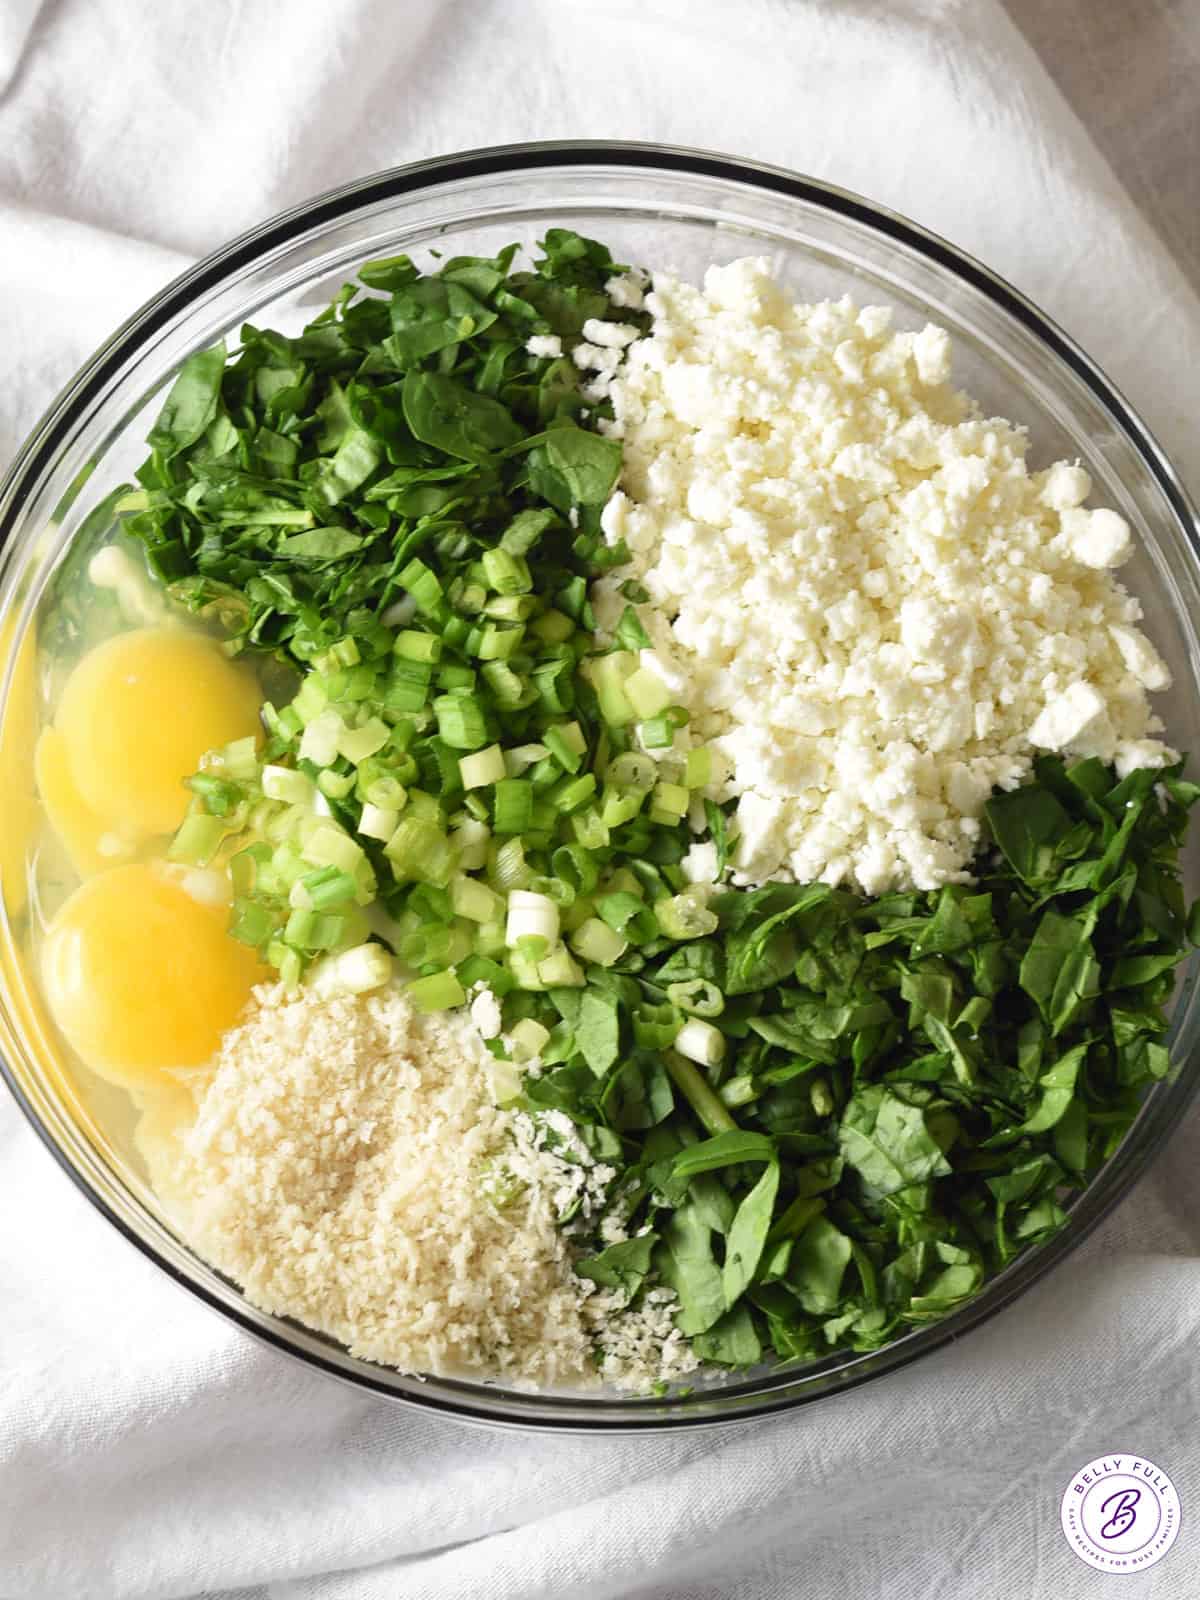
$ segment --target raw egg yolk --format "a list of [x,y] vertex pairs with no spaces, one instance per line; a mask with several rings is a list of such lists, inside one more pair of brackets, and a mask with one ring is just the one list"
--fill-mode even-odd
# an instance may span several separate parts
[[[0,824],[0,896],[9,915],[14,918],[24,907],[26,896],[26,868],[36,823],[36,805],[31,777],[31,762],[34,745],[36,714],[36,641],[32,632],[25,637],[14,664],[0,738],[0,804],[3,814]],[[10,621],[0,632],[0,679],[3,675],[3,661],[14,636],[14,624]]]
[[68,746],[62,733],[55,727],[45,728],[38,741],[35,756],[36,783],[45,812],[76,873],[84,879],[135,854],[131,841],[114,830],[90,809],[80,794],[72,773]]
[[82,1060],[103,1077],[128,1089],[160,1083],[162,1068],[201,1066],[215,1054],[223,1033],[236,1024],[254,985],[268,977],[253,950],[228,936],[228,908],[198,902],[176,881],[144,863],[115,867],[84,882],[63,905],[48,930],[42,959],[47,999],[56,1022]]
[[158,836],[172,832],[183,820],[189,797],[182,780],[194,773],[204,752],[259,731],[260,694],[251,673],[232,664],[214,642],[199,634],[163,628],[147,628],[110,638],[83,657],[66,682],[55,724],[65,743],[70,774],[82,803],[107,826]]

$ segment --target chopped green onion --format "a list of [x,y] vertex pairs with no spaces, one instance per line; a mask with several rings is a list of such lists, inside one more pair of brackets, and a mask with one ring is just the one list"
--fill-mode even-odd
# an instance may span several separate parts
[[626,604],[613,636],[618,644],[627,650],[639,650],[649,648],[651,641],[633,605]]
[[440,737],[454,750],[475,750],[486,744],[489,736],[487,719],[482,706],[473,695],[464,693],[448,693],[434,698],[433,709],[437,720]]
[[654,913],[663,935],[676,941],[701,937],[716,931],[719,921],[717,915],[706,907],[694,893],[685,893],[659,900],[654,907]]
[[308,722],[301,737],[298,749],[299,759],[311,762],[320,767],[330,766],[338,755],[340,742],[346,730],[343,717],[334,709],[328,707]]
[[517,947],[523,939],[534,937],[546,940],[546,948],[552,948],[558,940],[560,930],[559,907],[547,896],[527,890],[514,889],[509,893],[506,924],[506,942],[511,947]]
[[316,673],[308,673],[302,682],[299,690],[286,710],[278,714],[279,723],[291,713],[304,727],[323,712],[328,705],[329,697],[322,679]]
[[271,848],[262,840],[237,851],[229,860],[230,882],[235,896],[245,896],[251,893],[257,881],[260,867],[271,860]]
[[596,789],[596,780],[594,774],[588,772],[573,778],[566,778],[552,791],[548,797],[556,812],[565,816],[577,811],[591,799]]
[[491,829],[481,820],[466,815],[451,834],[451,843],[458,853],[460,865],[464,872],[478,871],[486,865]]
[[443,619],[449,614],[440,583],[431,569],[418,558],[410,561],[400,572],[398,582],[412,597],[418,610],[437,619]]
[[388,841],[395,832],[399,819],[399,811],[393,808],[377,806],[368,802],[363,806],[358,826],[358,832],[362,835],[382,841]]
[[725,1002],[721,990],[709,980],[699,978],[667,985],[667,998],[676,1008],[688,1014],[705,1018],[715,1017],[723,1013]]
[[507,950],[503,921],[498,920],[479,925],[475,937],[474,946],[475,952],[478,956],[500,958],[504,956]]
[[228,825],[221,817],[197,813],[187,817],[176,833],[167,853],[168,860],[196,867],[206,867],[219,848],[228,830]]
[[596,850],[606,848],[610,842],[609,823],[593,806],[570,817],[571,823],[578,844],[585,850]]
[[548,713],[561,713],[570,710],[574,702],[573,675],[573,661],[568,659],[554,659],[540,662],[534,667],[532,676],[539,702]]
[[341,668],[354,666],[361,661],[361,655],[357,643],[353,637],[345,637],[334,644],[313,663],[323,672],[329,672]]
[[307,908],[320,912],[347,907],[355,901],[358,884],[353,876],[339,868],[329,866],[305,875],[292,887],[292,905],[303,903],[295,898],[299,891]]
[[688,1102],[707,1132],[713,1135],[736,1130],[737,1125],[716,1092],[690,1060],[672,1049],[665,1051],[663,1061],[669,1076]]
[[393,958],[382,944],[371,942],[352,947],[326,959],[313,973],[313,988],[320,997],[331,997],[338,994],[359,994],[381,987],[391,979],[393,972]]
[[347,833],[332,822],[326,822],[315,828],[302,847],[303,856],[314,865],[331,865],[353,873],[365,860],[362,849]]
[[442,828],[430,819],[413,814],[405,816],[384,848],[384,853],[392,863],[395,876],[399,882],[411,879],[442,886],[449,883],[457,864],[456,853]]
[[224,746],[220,752],[221,768],[225,777],[235,782],[250,782],[257,778],[259,769],[257,750],[258,741],[255,735],[247,735]]
[[532,892],[545,895],[563,910],[575,902],[576,892],[570,883],[552,876],[534,876],[527,887]]
[[533,812],[533,789],[527,780],[507,777],[496,782],[494,789],[494,802],[493,825],[496,833],[521,834],[531,827]]
[[298,908],[291,911],[285,926],[283,936],[286,943],[306,951],[332,950],[340,941],[344,928],[344,920],[341,916],[322,915],[311,909]]
[[829,1083],[824,1077],[816,1077],[810,1084],[810,1101],[814,1114],[819,1117],[829,1117],[835,1111],[835,1104]]
[[588,894],[595,888],[599,878],[599,868],[592,854],[578,844],[567,844],[556,849],[551,858],[551,868],[557,879],[569,886],[577,894]]
[[543,745],[565,771],[571,774],[578,772],[587,750],[587,744],[577,722],[551,725],[542,734]]
[[639,667],[624,680],[623,691],[636,719],[641,721],[658,716],[671,704],[671,693],[658,675],[649,668]]
[[597,902],[596,910],[601,919],[618,933],[626,936],[632,943],[645,943],[656,937],[659,931],[653,910],[637,895],[624,891],[619,891],[602,896]]
[[528,775],[536,790],[547,790],[560,783],[563,776],[557,761],[551,756],[544,745],[539,747],[544,752]]
[[261,783],[264,795],[271,799],[282,801],[291,805],[311,806],[316,794],[315,782],[304,773],[276,765],[268,765],[263,768]]
[[534,618],[530,625],[531,631],[545,644],[560,644],[570,638],[575,631],[575,623],[561,611],[551,608]]
[[474,690],[477,683],[477,675],[473,668],[457,662],[447,662],[438,669],[436,676],[439,686],[448,691],[465,689]]
[[509,1046],[512,1059],[516,1062],[524,1064],[536,1059],[549,1041],[551,1037],[550,1031],[532,1018],[523,1018],[514,1024],[508,1035]]
[[518,651],[525,635],[524,625],[518,624],[508,624],[488,622],[481,631],[477,646],[472,653],[483,662],[507,661]]
[[424,1013],[432,1013],[455,1008],[466,1004],[466,994],[456,975],[451,971],[444,971],[413,980],[406,987],[406,993],[418,1010]]
[[645,791],[631,789],[623,791],[606,791],[602,801],[600,816],[606,830],[621,827],[638,815],[644,803]]
[[532,589],[533,583],[528,564],[523,555],[515,554],[508,550],[498,547],[484,551],[482,564],[487,584],[500,595],[512,595],[526,593]]
[[363,792],[363,798],[365,802],[377,807],[399,811],[403,808],[407,800],[407,792],[402,783],[392,776],[386,774],[368,781]]
[[620,790],[650,791],[659,780],[659,770],[654,759],[640,752],[628,751],[615,757],[608,765],[604,773],[605,782]]
[[677,729],[666,715],[646,719],[639,726],[640,739],[647,749],[671,748],[673,745]]
[[501,897],[480,880],[466,876],[455,877],[450,886],[451,900],[455,914],[480,924],[497,920],[504,915],[505,905]]
[[604,967],[610,966],[624,954],[628,947],[628,941],[607,924],[597,917],[590,917],[570,935],[569,942],[577,955],[584,961]]
[[433,675],[433,669],[429,664],[398,658],[392,663],[392,669],[384,686],[383,705],[385,710],[395,716],[399,716],[419,712],[426,704]]
[[484,749],[460,758],[459,767],[462,784],[467,790],[497,783],[507,775],[504,751],[499,744],[493,744]]
[[493,619],[510,622],[526,622],[532,619],[542,607],[543,603],[537,595],[527,594],[501,595],[487,601],[482,608],[483,614]]
[[678,1014],[670,1004],[654,1005],[647,1004],[635,1008],[632,1015],[633,1030],[635,1043],[641,1048],[657,1052],[663,1051],[672,1045],[681,1031],[681,1022]]
[[338,751],[349,762],[354,765],[379,752],[389,742],[390,732],[388,725],[379,718],[370,718],[359,727],[345,730],[339,738]]
[[698,746],[687,751],[684,782],[689,789],[701,788],[712,782],[713,768],[712,750],[706,746]]
[[481,668],[481,673],[496,702],[497,707],[502,710],[514,710],[519,709],[536,697],[536,690],[531,690],[523,678],[503,660],[487,660]]
[[317,786],[321,793],[332,800],[341,800],[347,798],[355,786],[356,780],[353,774],[337,772],[330,767],[317,774]]
[[718,1065],[724,1058],[728,1044],[723,1034],[713,1024],[698,1017],[691,1017],[684,1024],[675,1038],[674,1045],[679,1054],[700,1065],[707,1067]]
[[653,792],[653,804],[655,809],[666,812],[677,820],[686,815],[690,802],[689,792],[684,786],[668,782],[659,782]]
[[275,921],[269,909],[260,902],[240,897],[234,900],[232,917],[228,932],[233,938],[244,944],[260,948],[275,931]]
[[518,987],[523,990],[532,991],[544,990],[547,986],[539,971],[539,957],[519,948],[509,952],[509,966]]
[[432,795],[422,790],[412,790],[409,795],[409,808],[413,815],[441,826],[444,820],[443,809],[439,801]]
[[231,782],[204,772],[200,772],[185,780],[186,786],[203,802],[205,810],[211,817],[228,817],[245,798],[243,789]]
[[561,945],[538,963],[538,974],[541,981],[547,988],[582,987],[586,981],[584,973],[565,946]]
[[503,966],[478,954],[471,954],[456,967],[458,977],[465,987],[469,989],[476,983],[482,983],[493,990],[498,997],[501,997],[513,988],[511,976]]
[[483,584],[456,580],[451,590],[451,596],[460,611],[468,613],[476,613],[482,610],[487,598],[487,592]]
[[[617,651],[601,657],[591,659],[588,664],[590,677],[598,698],[600,712],[605,722],[616,728],[637,720],[637,714],[625,691],[625,683],[636,669],[636,657],[629,652]],[[669,696],[664,705],[669,703]]]
[[504,749],[503,757],[506,776],[517,777],[527,771],[530,767],[539,762],[548,754],[547,748],[544,744],[534,743]]
[[511,838],[499,844],[493,843],[489,874],[495,887],[502,892],[527,887],[533,876],[532,870],[526,863],[523,843],[520,838]]
[[717,1091],[722,1103],[733,1109],[752,1102],[758,1095],[752,1077],[746,1075],[742,1075],[727,1080]]
[[393,646],[394,655],[407,660],[430,663],[438,663],[441,659],[443,644],[441,638],[435,634],[413,630],[404,630],[396,634]]

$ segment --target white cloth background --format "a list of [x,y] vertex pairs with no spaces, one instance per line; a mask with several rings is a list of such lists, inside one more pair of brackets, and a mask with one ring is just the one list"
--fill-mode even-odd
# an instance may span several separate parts
[[[1200,1122],[1193,1116],[1139,1190],[1060,1272],[967,1341],[884,1383],[771,1423],[681,1437],[590,1440],[487,1434],[355,1395],[252,1343],[173,1288],[89,1211],[8,1105],[0,1105],[0,1596],[5,1600],[153,1600],[234,1592],[243,1600],[781,1600],[802,1593],[820,1600],[1073,1600],[1101,1593],[1184,1598],[1200,1590],[1200,1177]],[[0,25],[0,465],[69,373],[125,314],[189,261],[280,206],[377,167],[464,147],[531,138],[622,136],[700,145],[794,166],[879,198],[972,250],[1040,301],[1107,367],[1195,483],[1200,301],[997,0],[591,0],[155,0],[2,0]],[[1071,1472],[1094,1453],[1140,1450],[1172,1473],[1184,1503],[1184,1531],[1172,1555],[1137,1578],[1102,1577],[1077,1562],[1058,1533],[1058,1500]]]

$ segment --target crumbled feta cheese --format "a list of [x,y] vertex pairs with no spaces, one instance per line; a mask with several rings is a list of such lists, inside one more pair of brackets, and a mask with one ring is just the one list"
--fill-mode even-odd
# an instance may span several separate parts
[[1109,733],[1109,744],[1113,745],[1105,700],[1092,684],[1078,680],[1047,704],[1029,730],[1029,741],[1037,747],[1056,751],[1072,748],[1083,752],[1085,745],[1098,739],[1102,741],[1106,728]]
[[[607,384],[625,456],[621,482],[601,516],[607,540],[625,540],[651,603],[638,609],[654,648],[645,656],[692,716],[678,743],[706,743],[723,765],[709,796],[737,800],[734,881],[788,877],[848,882],[869,893],[967,880],[987,794],[1027,778],[1037,748],[1156,766],[1176,756],[1158,741],[1145,693],[1168,684],[1167,669],[1137,627],[1141,609],[1108,573],[1131,552],[1130,526],[1115,511],[1083,509],[1092,484],[1082,467],[1063,462],[1031,475],[1023,430],[1002,419],[987,419],[949,385],[950,340],[941,328],[893,332],[889,311],[842,301],[790,306],[764,259],[710,268],[700,288],[660,274],[645,302],[654,319],[650,335],[628,345]],[[586,368],[606,354],[589,328],[574,358]],[[615,610],[618,575],[603,590],[606,618]]]
[[680,867],[687,882],[691,884],[711,884],[716,882],[717,875],[718,857],[716,845],[711,841],[693,843],[680,862]]
[[622,349],[639,337],[639,330],[635,326],[610,322],[599,319],[588,319],[583,323],[582,333],[583,339],[596,346]]
[[621,359],[621,347],[613,346],[604,346],[584,341],[576,345],[572,352],[572,360],[579,369],[606,373],[614,372]]
[[1059,462],[1050,467],[1043,476],[1040,498],[1048,507],[1061,511],[1081,505],[1091,493],[1092,482],[1089,474],[1077,464]]
[[932,387],[948,382],[951,369],[951,346],[949,336],[945,330],[930,323],[912,341],[913,356],[920,382],[924,385]]
[[556,335],[533,335],[526,342],[525,348],[528,353],[539,358],[558,358],[562,356],[563,351],[561,338]]
[[645,276],[638,271],[630,272],[612,277],[605,283],[605,290],[612,304],[619,309],[641,310],[645,301]]
[[1131,674],[1148,691],[1160,691],[1170,687],[1172,679],[1169,671],[1151,642],[1135,628],[1110,623],[1108,632],[1117,645],[1126,666]]
[[502,1029],[502,1018],[499,1002],[495,994],[485,986],[480,986],[470,1004],[471,1019],[482,1038],[486,1040],[498,1037]]
[[1062,526],[1075,559],[1086,566],[1098,569],[1112,568],[1122,564],[1132,553],[1131,530],[1124,518],[1105,508],[1088,511],[1078,507],[1062,513]]

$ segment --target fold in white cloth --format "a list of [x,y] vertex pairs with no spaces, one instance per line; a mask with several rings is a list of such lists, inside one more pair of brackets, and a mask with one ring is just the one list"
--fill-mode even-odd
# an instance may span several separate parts
[[[1200,1313],[1200,1126],[1193,1115],[1148,1179],[1094,1238],[1049,1280],[964,1342],[893,1378],[771,1423],[687,1436],[616,1438],[527,1437],[472,1430],[354,1394],[253,1343],[177,1291],[87,1208],[8,1104],[0,1104],[0,1592],[9,1600],[149,1600],[236,1593],[244,1600],[602,1600],[790,1600],[796,1593],[856,1600],[1080,1600],[1113,1583],[1078,1562],[1058,1530],[1058,1500],[1075,1468],[1105,1450],[1141,1450],[1171,1473],[1183,1499],[1183,1534],[1168,1558],[1127,1583],[1135,1596],[1191,1597],[1199,1568],[1200,1470],[1195,1342]],[[1195,374],[1200,367],[1200,305],[996,1],[894,0],[588,3],[584,0],[342,0],[339,6],[108,0],[7,0],[0,18],[0,456],[6,462],[55,389],[123,316],[192,258],[282,205],[380,166],[479,144],[552,137],[629,137],[702,145],[792,166],[873,195],[970,249],[1041,302],[1108,368],[1186,471],[1196,473]]]

